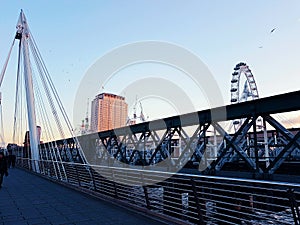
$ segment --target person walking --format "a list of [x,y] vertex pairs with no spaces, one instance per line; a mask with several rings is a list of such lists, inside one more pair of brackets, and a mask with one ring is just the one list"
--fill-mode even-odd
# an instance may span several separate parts
[[8,166],[7,164],[8,168],[11,168],[11,165],[13,169],[15,166],[16,160],[16,156],[15,149],[16,147],[10,144],[8,144],[7,148],[8,156],[8,161],[7,159]]
[[2,186],[4,174],[6,176],[8,176],[8,173],[7,160],[5,156],[3,151],[1,151],[0,154],[0,189]]
[[16,160],[16,146],[12,146],[11,156],[11,160],[12,168],[15,168]]
[[9,170],[11,168],[12,160],[12,152],[11,148],[7,148],[8,155],[7,156],[7,166]]

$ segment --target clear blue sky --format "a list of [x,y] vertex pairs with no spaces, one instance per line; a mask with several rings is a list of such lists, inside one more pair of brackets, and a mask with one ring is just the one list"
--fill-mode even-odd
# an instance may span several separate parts
[[[208,67],[217,81],[224,98],[224,102],[229,104],[231,74],[236,63],[243,61],[249,65],[255,77],[261,97],[298,90],[300,82],[300,1],[296,0],[256,0],[252,1],[234,0],[223,1],[219,0],[204,1],[198,0],[146,0],[109,1],[91,0],[87,1],[55,0],[38,1],[34,0],[2,0],[0,4],[0,62],[2,66],[15,33],[15,26],[21,9],[25,11],[29,25],[64,104],[72,120],[74,99],[81,80],[88,69],[94,62],[106,53],[119,46],[129,43],[147,40],[154,40],[170,42],[186,48],[196,54]],[[3,108],[12,108],[13,97],[10,96],[15,87],[15,69],[16,53],[10,63],[8,72],[1,87],[3,94]],[[5,120],[5,126],[12,126],[12,118],[11,113],[3,109],[5,114],[10,114]],[[159,67],[154,71],[159,74]],[[274,32],[270,33],[273,28],[277,28]],[[149,111],[146,101],[145,108]]]

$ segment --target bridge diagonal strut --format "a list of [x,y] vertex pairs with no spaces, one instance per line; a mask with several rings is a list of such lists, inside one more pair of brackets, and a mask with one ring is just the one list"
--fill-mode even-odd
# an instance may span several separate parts
[[[258,169],[261,174],[262,172],[261,168],[258,168],[258,166],[245,152],[238,144],[237,146],[237,142],[235,142],[234,138],[227,134],[225,130],[217,123],[213,123],[214,128],[215,127],[217,131],[223,135],[225,140],[227,141],[229,146],[231,146],[232,150],[228,152],[226,150],[228,149],[227,145],[226,147],[222,157],[220,159],[219,163],[216,164],[216,170],[220,170],[224,164],[227,157],[226,156],[225,158],[226,154],[228,154],[228,156],[233,152],[231,151],[236,151],[240,156],[248,165],[253,171],[256,171]],[[251,123],[245,123],[247,124],[243,127],[244,126],[240,127],[245,129],[241,129],[238,131],[245,131],[249,129],[252,124],[254,120],[253,119]],[[234,136],[236,140],[237,139],[239,135],[239,132],[236,132],[238,133]],[[241,135],[246,135],[246,133],[241,132]],[[243,126],[245,124],[244,122]]]
[[271,116],[266,116],[265,118],[267,122],[271,125],[287,139],[287,142],[285,143],[285,147],[281,150],[278,156],[271,162],[269,166],[266,170],[269,174],[273,174],[287,158],[291,155],[292,151],[296,148],[300,149],[300,131],[295,135],[294,135],[289,131],[285,128]]

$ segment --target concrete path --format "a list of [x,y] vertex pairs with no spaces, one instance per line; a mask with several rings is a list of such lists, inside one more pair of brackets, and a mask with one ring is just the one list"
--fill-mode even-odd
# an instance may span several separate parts
[[69,225],[73,224],[80,225],[147,225],[160,225],[164,223],[153,220],[143,215],[105,201],[94,198],[50,181],[20,169],[15,168],[9,170],[9,176],[4,178],[3,186],[0,190],[0,225],[35,225],[60,224]]

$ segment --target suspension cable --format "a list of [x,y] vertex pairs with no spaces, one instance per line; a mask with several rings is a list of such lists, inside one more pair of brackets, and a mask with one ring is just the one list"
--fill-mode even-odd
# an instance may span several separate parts
[[[15,105],[14,118],[13,135],[13,141],[15,144],[16,140],[17,122],[17,117],[18,111],[19,107],[18,109],[20,98],[20,87],[23,86],[19,83],[21,83],[20,67],[21,63],[21,40],[19,43],[18,55],[17,72],[16,88]],[[22,108],[21,106],[20,108]]]
[[5,142],[4,133],[3,120],[2,105],[0,101],[0,110],[1,124],[1,135],[0,136],[1,140],[1,144],[3,144],[2,148],[3,147],[5,147]]
[[[37,57],[42,70],[43,70],[45,76],[52,91],[52,92],[64,119],[71,135],[74,141],[77,145],[79,148],[79,153],[84,162],[86,161],[85,157],[79,142],[73,131],[73,128],[62,103],[60,99],[57,91],[54,85],[46,66],[45,67],[45,63],[42,58],[38,48],[32,35],[31,32],[30,33],[32,44],[29,45],[33,47],[31,47],[34,51]],[[63,138],[64,140],[65,143],[65,138]]]
[[[26,33],[29,37],[28,40],[29,48],[31,55],[34,59],[35,63],[35,70],[36,68],[40,79],[38,83],[35,76],[35,91],[37,100],[39,100],[37,104],[38,109],[39,109],[37,113],[45,129],[45,133],[46,137],[50,139],[52,151],[50,149],[50,153],[55,153],[50,155],[55,157],[57,162],[56,155],[61,160],[56,141],[51,142],[52,137],[55,140],[53,127],[51,125],[52,119],[54,119],[59,135],[61,136],[63,140],[64,146],[67,146],[66,138],[65,134],[64,125],[65,125],[74,141],[75,146],[77,146],[81,157],[84,162],[87,161],[85,157],[79,142],[77,138],[74,134],[74,131],[65,109],[63,105],[45,64],[31,32],[30,31],[28,26],[26,24]],[[21,55],[25,54],[23,46],[21,46],[21,39],[20,39],[18,59],[17,75],[16,90],[15,105],[14,120],[13,139],[15,142],[18,125],[18,113],[22,113],[23,107],[19,106],[23,99],[20,93],[22,85],[21,84],[21,63],[22,59]],[[12,45],[10,49],[9,54],[4,67],[1,74],[0,79],[0,87],[2,82],[3,76],[7,66],[9,58],[10,57],[15,40],[15,38]],[[49,114],[46,113],[48,106],[52,112],[51,118],[50,120]],[[43,88],[43,95],[39,88],[39,84],[42,84]],[[24,65],[24,70],[31,66],[30,62],[29,64]],[[45,93],[45,97],[48,101],[48,104],[44,104],[44,95]],[[63,119],[65,124],[63,124],[60,118]],[[21,25],[19,29],[23,28]],[[21,120],[21,127],[23,123]],[[54,152],[57,151],[58,155]],[[24,21],[26,21],[24,16]]]
[[9,53],[7,57],[3,68],[1,72],[0,79],[0,88],[2,84],[2,83],[5,73],[10,57],[15,41],[15,39],[14,39],[9,51]]
[[[35,51],[36,49],[37,55],[41,63],[44,73],[55,98],[61,111],[66,122],[69,130],[71,133],[72,135],[73,133],[73,129],[71,124],[69,120],[66,112],[60,99],[57,91],[50,76],[49,71],[48,71],[44,61],[41,56],[39,49],[38,49],[35,41],[32,35],[31,34],[31,38]],[[72,136],[74,136],[73,134]]]
[[[11,46],[9,50],[9,51],[8,55],[6,59],[0,75],[0,87],[1,87],[4,77],[6,70],[11,54],[15,41],[15,38],[14,38]],[[1,109],[1,113],[0,111],[1,115],[1,140],[2,144],[5,144],[4,139],[4,134],[3,119],[2,108],[2,104],[0,101],[1,107],[0,105]],[[1,98],[0,100],[1,102]]]
[[62,125],[59,119],[57,111],[52,97],[48,86],[47,85],[46,80],[45,80],[40,59],[37,54],[36,48],[32,45],[32,42],[29,42],[34,58],[34,59],[36,63],[38,71],[39,69],[39,74],[47,97],[55,120],[57,126],[60,134],[62,138],[65,138],[65,135],[63,131]]

